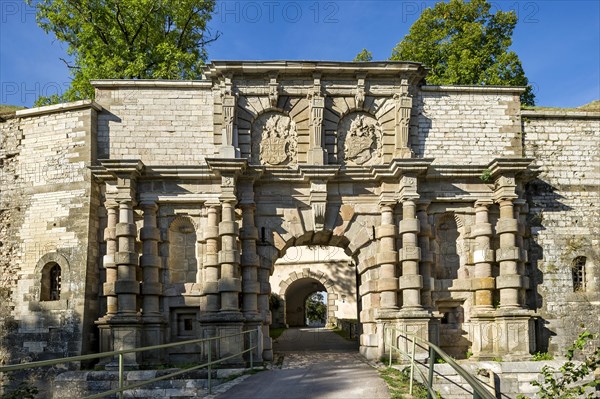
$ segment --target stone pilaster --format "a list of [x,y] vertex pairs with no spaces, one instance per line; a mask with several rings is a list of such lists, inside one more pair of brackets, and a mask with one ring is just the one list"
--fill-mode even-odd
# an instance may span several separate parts
[[419,232],[419,221],[416,217],[416,207],[415,200],[409,198],[402,201],[402,219],[400,223],[400,233],[402,236],[402,248],[399,253],[402,266],[402,274],[399,280],[399,286],[402,293],[403,302],[402,307],[403,310],[422,310],[420,291],[423,287],[422,277],[419,273],[420,249],[417,245],[417,235]]
[[477,310],[493,310],[493,294],[495,287],[495,280],[492,273],[492,264],[494,261],[494,252],[491,248],[492,225],[489,222],[489,208],[492,203],[492,200],[480,200],[475,203],[475,224],[472,228],[471,232],[476,244],[473,253],[473,262],[475,266],[474,277],[472,281],[473,287],[475,291],[475,306]]
[[236,116],[236,108],[237,98],[233,90],[233,85],[231,76],[225,76],[223,81],[222,104],[223,125],[222,138],[222,144],[218,154],[224,158],[235,158],[236,156],[237,135]]
[[267,244],[258,247],[260,265],[258,269],[258,279],[260,286],[260,292],[258,296],[258,309],[262,318],[263,323],[262,327],[263,343],[262,359],[266,361],[273,360],[272,340],[269,335],[269,329],[272,322],[272,317],[269,305],[269,296],[271,292],[271,288],[269,280],[270,278],[272,266],[270,262],[260,261],[260,259],[270,259],[269,252],[273,249]]
[[203,298],[204,309],[200,309],[205,312],[217,312],[220,308],[220,299],[218,286],[219,274],[218,251],[218,230],[219,206],[215,204],[207,205],[206,211],[207,213],[207,219],[206,226],[203,233],[203,238],[205,242],[204,274],[203,289]]
[[[140,264],[142,268],[142,285],[141,289],[142,297],[142,319],[143,325],[142,346],[149,346],[158,345],[163,343],[163,331],[164,321],[161,313],[160,304],[160,299],[162,295],[162,286],[160,279],[161,258],[158,254],[158,246],[160,239],[160,232],[157,226],[157,213],[158,207],[156,203],[152,201],[141,202],[141,207],[143,211],[144,222],[140,234],[143,248],[143,252],[140,260]],[[150,364],[158,364],[162,361],[160,351],[150,351],[143,354],[145,363]]]
[[376,228],[376,237],[378,240],[378,249],[376,257],[379,268],[379,277],[377,281],[378,289],[380,293],[380,308],[381,312],[398,311],[397,294],[398,281],[397,272],[397,252],[395,249],[395,243],[397,231],[394,222],[394,204],[390,203],[380,203],[381,221],[381,225]]
[[395,134],[396,140],[395,144],[394,157],[399,158],[411,158],[413,154],[409,146],[409,134],[410,118],[412,106],[412,98],[409,93],[408,80],[403,79],[400,88],[399,92],[394,95],[395,107]]
[[316,165],[322,165],[326,164],[326,154],[323,145],[323,136],[322,132],[323,126],[323,116],[325,105],[325,99],[322,93],[320,74],[316,73],[314,76],[313,88],[310,100],[310,147],[308,157],[309,164]]
[[433,305],[432,300],[432,293],[434,286],[434,282],[432,274],[433,254],[430,245],[430,241],[433,237],[432,230],[429,220],[429,216],[427,212],[429,201],[420,200],[417,205],[417,218],[419,222],[420,229],[418,235],[418,241],[421,254],[421,258],[419,264],[420,274],[422,277],[423,287],[421,291],[421,305],[426,309],[431,310]]

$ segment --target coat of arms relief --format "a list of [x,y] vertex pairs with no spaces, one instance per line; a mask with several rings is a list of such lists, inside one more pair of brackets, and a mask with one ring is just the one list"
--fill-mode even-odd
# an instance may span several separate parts
[[338,158],[341,163],[349,165],[371,165],[379,162],[382,154],[382,131],[376,119],[367,113],[354,113],[347,116],[340,121],[338,132]]
[[256,163],[275,166],[278,165],[285,165],[296,161],[297,150],[297,136],[295,124],[288,116],[282,114],[272,113],[268,113],[259,117],[252,126],[252,162]]

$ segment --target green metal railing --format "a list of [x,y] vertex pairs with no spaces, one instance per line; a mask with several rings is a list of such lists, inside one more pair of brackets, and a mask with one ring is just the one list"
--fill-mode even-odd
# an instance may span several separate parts
[[[122,399],[124,391],[144,386],[156,382],[167,379],[199,369],[207,368],[208,374],[208,378],[207,385],[209,394],[212,394],[212,366],[244,354],[249,352],[249,356],[250,370],[254,367],[253,350],[259,348],[259,344],[262,340],[262,332],[260,326],[256,329],[248,330],[243,332],[229,335],[183,341],[166,344],[91,354],[63,358],[44,361],[38,361],[5,366],[0,367],[0,373],[30,369],[67,363],[91,360],[108,357],[118,357],[118,388],[83,398],[88,399],[102,398],[114,394],[118,394],[119,399]],[[125,385],[123,375],[124,371],[124,354],[143,352],[153,350],[159,350],[184,345],[195,344],[208,343],[207,348],[207,362],[187,368],[142,382]],[[212,347],[211,342],[213,341],[237,337],[244,337],[248,334],[249,347],[237,353],[221,358],[213,360]],[[255,340],[252,335],[256,335]]]
[[[391,368],[394,349],[401,356],[410,361],[410,382],[409,389],[411,396],[412,394],[414,375],[415,370],[419,373],[426,386],[428,393],[428,399],[436,398],[437,394],[433,389],[434,366],[438,357],[442,359],[456,371],[470,386],[473,390],[472,394],[474,399],[496,399],[496,396],[489,391],[477,378],[473,376],[462,367],[450,356],[444,351],[436,345],[417,336],[400,330],[392,326],[384,326],[384,346],[388,347],[389,355],[389,365]],[[415,360],[415,354],[417,345],[420,348],[428,351],[428,377],[417,367],[415,369],[415,363],[424,364]],[[411,353],[406,353],[398,346],[394,344],[397,339],[402,339],[411,343]]]

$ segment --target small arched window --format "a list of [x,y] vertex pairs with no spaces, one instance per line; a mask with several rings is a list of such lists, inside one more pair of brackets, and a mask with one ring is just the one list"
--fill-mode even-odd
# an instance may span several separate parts
[[572,265],[572,270],[573,288],[574,292],[580,292],[585,291],[586,285],[586,256],[580,256],[575,258]]
[[56,262],[52,262],[45,265],[42,270],[40,300],[43,301],[51,301],[60,300],[61,286],[61,268]]

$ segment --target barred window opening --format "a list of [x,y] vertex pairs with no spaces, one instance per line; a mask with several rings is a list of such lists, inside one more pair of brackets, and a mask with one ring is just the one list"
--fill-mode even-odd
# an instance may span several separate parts
[[40,299],[42,301],[53,301],[60,300],[61,286],[61,267],[56,263],[49,263],[44,267],[42,271],[42,275]]
[[572,268],[573,288],[574,292],[585,291],[586,281],[585,269],[586,261],[586,257],[582,256],[575,258]]

